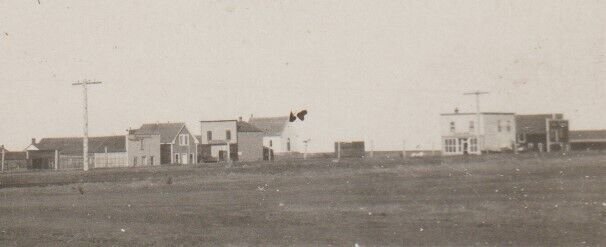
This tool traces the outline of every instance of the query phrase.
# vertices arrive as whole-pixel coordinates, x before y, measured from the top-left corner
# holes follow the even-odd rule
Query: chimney
[[[36,144],[36,138],[32,138],[31,140],[31,144]]]
[[[249,122],[252,121],[253,117],[253,114],[250,114]]]
[[[459,109],[457,108],[455,108],[454,111],[455,114],[458,114],[459,113]]]
[[[241,123],[243,121],[243,117],[241,116],[238,118]]]

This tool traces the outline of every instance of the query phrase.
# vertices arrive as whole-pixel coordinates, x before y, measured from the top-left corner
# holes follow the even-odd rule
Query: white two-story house
[[[288,116],[282,117],[271,117],[251,118],[248,122],[263,131],[263,146],[270,148],[274,154],[281,154],[297,152],[302,152],[303,150],[302,138],[300,136],[300,122],[291,123]]]
[[[515,124],[514,113],[490,113],[484,112],[479,114],[479,122],[477,113],[460,113],[456,112],[452,113],[441,114],[440,120],[442,151],[444,155],[479,154],[483,152],[499,152],[507,150],[512,150],[515,142]]]

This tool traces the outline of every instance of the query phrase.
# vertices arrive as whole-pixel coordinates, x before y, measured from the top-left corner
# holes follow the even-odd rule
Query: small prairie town
[[[9,0],[0,3],[0,246],[567,246],[606,246],[606,120],[603,107],[606,103],[606,29],[606,1],[571,2],[494,0],[476,1],[258,1],[87,1]]]

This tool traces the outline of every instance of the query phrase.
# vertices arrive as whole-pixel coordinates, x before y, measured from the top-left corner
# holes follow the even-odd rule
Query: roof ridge
[[[271,117],[255,117],[251,118],[251,120],[249,121],[260,119],[274,119],[289,118],[289,116],[273,116]]]
[[[76,139],[83,138],[83,136],[71,136],[67,137],[43,137],[38,140],[49,139]],[[113,137],[122,137],[125,135],[105,135],[103,136],[90,136],[87,138],[96,138]]]

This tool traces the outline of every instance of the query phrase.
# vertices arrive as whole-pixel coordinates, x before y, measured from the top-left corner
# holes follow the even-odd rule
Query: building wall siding
[[[160,150],[161,164],[169,164],[172,162],[171,157],[171,144],[161,144],[160,146]]]
[[[242,132],[238,134],[238,161],[258,161],[263,159],[263,132]]]
[[[282,137],[278,136],[267,136],[263,137],[263,146],[264,146],[273,150],[274,150],[275,153],[282,152]],[[272,145],[270,147],[270,140]]]
[[[289,123],[291,122],[287,123],[282,133],[280,143],[280,148],[279,150],[273,149],[277,152],[275,153],[285,152],[300,152],[300,146],[302,146],[298,143],[300,142],[298,127],[299,127],[297,123]],[[288,149],[288,140],[290,137],[290,151]]]
[[[484,151],[493,151],[497,152],[506,149],[512,149],[515,141],[515,121],[513,115],[483,115],[482,120],[483,123],[482,128],[484,133],[483,138],[484,143],[483,146]],[[507,129],[507,121],[509,121],[510,127],[509,132]],[[501,122],[501,130],[499,133],[499,119]]]
[[[160,165],[161,161],[161,152],[160,135],[149,135],[139,136],[138,135],[136,139],[134,135],[130,135],[128,139],[127,147],[128,153],[128,166],[134,166],[134,158],[137,157],[137,166]],[[145,156],[147,160],[147,164],[142,164],[142,157]],[[153,164],[151,163],[152,159],[153,156]]]
[[[236,119],[232,121],[223,121],[201,122],[201,144],[209,144],[208,139],[207,132],[210,131],[212,132],[212,140],[226,141],[226,130],[230,130],[231,134],[231,139],[228,143],[236,144],[238,140],[237,135],[237,124]]]
[[[442,115],[440,119],[440,131],[442,138],[442,150],[445,151],[445,140],[455,138],[472,138],[476,136],[476,130],[479,130],[480,140],[480,144],[482,148],[482,151],[488,151],[497,152],[512,148],[515,141],[516,135],[515,119],[513,114],[480,114],[479,126],[477,122],[477,115],[473,114],[461,114],[459,115],[453,114],[451,115]],[[454,133],[451,129],[451,123],[454,123]],[[470,122],[473,122],[473,129],[470,129]],[[501,123],[501,130],[499,133],[499,120]],[[509,122],[509,131],[507,127],[508,124]]]
[[[187,163],[190,164],[196,163],[196,157],[197,149],[196,145],[195,138],[189,131],[185,126],[179,133],[176,138],[174,142],[172,155],[174,160],[174,158],[175,154],[183,155],[183,154],[187,155],[188,158]],[[180,145],[179,142],[179,135],[181,135],[184,134],[188,135],[189,143],[189,145]],[[183,163],[182,158],[180,155],[179,159],[179,163]],[[193,160],[189,160],[192,158],[193,156]]]

